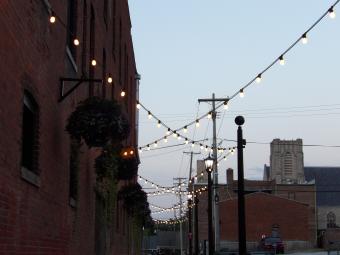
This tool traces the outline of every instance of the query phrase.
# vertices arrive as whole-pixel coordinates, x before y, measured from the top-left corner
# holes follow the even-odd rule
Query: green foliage
[[[69,117],[66,129],[72,137],[79,140],[83,138],[89,147],[101,147],[105,146],[107,142],[117,143],[127,138],[130,130],[128,120],[123,115],[120,106],[116,101],[103,99],[96,97],[90,97],[79,104],[73,113]]]
[[[117,177],[120,180],[129,180],[133,178],[137,174],[138,170],[138,162],[136,158],[134,157],[132,158],[121,158],[119,161]]]
[[[139,225],[145,226],[146,224],[150,224],[151,216],[151,212],[149,208],[149,204],[147,201],[147,196],[145,192],[143,191],[141,186],[137,183],[135,184],[129,185],[124,187],[119,191],[118,195],[118,199],[123,199],[123,204],[129,216],[134,217],[135,220],[141,224]]]

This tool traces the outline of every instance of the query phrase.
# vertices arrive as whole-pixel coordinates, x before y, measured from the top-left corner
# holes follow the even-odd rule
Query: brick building
[[[96,179],[93,167],[94,159],[98,154],[98,149],[89,149],[85,144],[81,148],[81,155],[79,161],[79,175],[76,182],[71,182],[70,163],[70,139],[65,130],[66,120],[79,102],[91,96],[117,100],[128,118],[131,128],[130,135],[122,144],[135,148],[137,144],[136,100],[138,96],[138,80],[130,31],[131,25],[127,0],[35,0],[31,1],[0,1],[0,84],[0,120],[0,254],[134,254],[138,252],[138,244],[132,224],[119,201],[117,204],[113,222],[109,225],[104,224],[101,211],[94,190]],[[77,82],[67,80],[61,88],[60,77],[74,78],[97,79],[102,82],[82,82],[69,96],[62,98]],[[76,200],[71,193],[75,188],[78,194]],[[55,17],[55,23],[50,22],[50,16]],[[91,65],[91,60],[96,60],[96,66]],[[108,82],[108,77],[112,77],[113,83]],[[80,43],[75,46],[75,38]],[[119,186],[126,184],[122,181]]]
[[[246,222],[247,244],[250,249],[255,249],[257,246],[262,234],[270,235],[274,226],[279,228],[276,230],[284,241],[286,250],[310,247],[316,246],[317,236],[316,229],[315,184],[278,184],[273,180],[264,181],[260,180],[245,180],[246,206]],[[233,179],[233,169],[227,169],[227,184],[219,184],[219,198],[220,232],[221,248],[237,249],[238,235],[237,194],[237,185],[238,181]],[[199,241],[203,246],[203,241],[208,239],[207,207],[207,194],[206,192],[199,195],[198,212],[198,223]],[[195,191],[196,190],[206,186],[207,182],[206,174],[198,178],[198,182],[194,186]],[[198,173],[203,171],[199,167],[202,164],[198,163]]]

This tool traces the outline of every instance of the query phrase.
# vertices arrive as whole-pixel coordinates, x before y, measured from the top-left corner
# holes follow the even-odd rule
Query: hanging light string
[[[49,22],[53,25],[57,22],[61,24],[62,26],[72,39],[73,41],[74,46],[78,47],[81,43],[80,39],[74,34],[68,28],[66,24],[51,6],[50,5],[47,7],[49,14]],[[113,77],[111,73],[112,72],[109,72],[105,74],[105,78],[103,81],[104,84],[104,80],[109,84],[113,84]],[[94,58],[92,59],[91,59],[89,63],[93,68],[97,66],[102,66],[98,60]],[[126,96],[126,92],[124,87],[123,85],[120,94],[121,98]]]
[[[153,219],[154,223],[157,224],[174,225],[185,222],[186,220],[187,222],[187,218],[176,219],[178,218],[172,219],[171,218],[167,220],[163,219],[164,220],[157,219]]]
[[[229,102],[234,99],[238,94],[242,98],[246,89],[251,85],[255,83],[260,83],[265,73],[277,63],[281,65],[285,65],[285,58],[284,60],[285,55],[295,47],[300,41],[305,45],[308,41],[308,33],[318,25],[328,14],[330,18],[335,18],[336,14],[334,9],[336,5],[340,2],[340,0],[337,0],[331,7],[327,9],[327,11],[323,13],[321,17],[319,18],[300,36],[285,50],[277,57],[266,67],[248,82],[243,86],[224,102],[217,105],[216,110],[223,106],[228,109]],[[175,131],[177,132],[190,126],[194,124],[199,124],[199,121],[208,116],[209,116],[210,112],[208,112],[199,117],[185,125],[175,130],[171,130],[172,132]],[[161,122],[164,127],[169,128],[168,126],[159,120],[156,116],[152,114],[150,110],[143,106],[142,107],[157,120]],[[148,146],[141,146],[142,149]],[[158,139],[157,142],[162,139]]]
[[[176,186],[164,186],[154,183],[156,182],[151,181],[148,179],[138,174],[139,181],[144,181],[144,184],[150,184],[153,188],[158,189],[165,191],[168,189],[174,188]]]

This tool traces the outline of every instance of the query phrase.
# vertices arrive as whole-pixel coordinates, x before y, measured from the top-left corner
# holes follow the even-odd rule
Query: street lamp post
[[[209,154],[209,157],[205,159],[205,165],[208,176],[208,239],[209,255],[213,255],[214,253],[214,245],[213,234],[212,223],[213,225],[212,218],[212,188],[211,173],[213,169],[213,159]]]
[[[192,195],[190,194],[188,194],[188,229],[189,227],[188,231],[189,247],[189,255],[192,255],[192,207],[191,209],[192,205]]]
[[[195,242],[194,244],[195,248],[195,255],[199,255],[199,243],[198,226],[198,202],[199,204],[198,193],[197,195],[196,193],[194,202],[195,206],[194,221],[195,230],[194,234],[194,238]]]
[[[247,254],[246,247],[246,235],[245,214],[245,209],[244,186],[244,176],[243,153],[243,149],[246,143],[247,142],[243,139],[242,128],[241,126],[243,125],[245,121],[243,117],[238,115],[235,119],[235,123],[238,125],[237,136],[238,161],[238,216],[239,238],[239,254],[241,255],[245,255]]]

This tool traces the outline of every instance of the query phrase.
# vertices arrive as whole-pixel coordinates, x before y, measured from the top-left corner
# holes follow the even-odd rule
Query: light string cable
[[[340,1],[340,0],[337,0],[331,7],[327,9],[327,11],[323,13],[321,17],[316,20],[306,31],[285,50],[266,67],[236,92],[224,102],[217,105],[215,109],[218,109],[224,105],[225,108],[228,108],[229,101],[233,100],[237,95],[244,96],[244,91],[252,84],[261,82],[263,75],[272,67],[277,63],[281,65],[285,64],[284,56],[296,46],[300,41],[305,45],[308,41],[307,34],[315,27],[319,24],[324,17],[328,15],[332,18],[335,18],[335,12],[334,8]],[[200,120],[207,116],[211,112],[208,112],[195,120],[187,124],[182,127],[175,130],[178,131],[187,128],[187,127],[196,123]],[[144,109],[150,113],[151,113],[147,108],[143,106]],[[143,148],[147,146],[142,146],[139,148]],[[161,124],[165,125],[162,121]],[[155,141],[162,140],[159,139]]]

